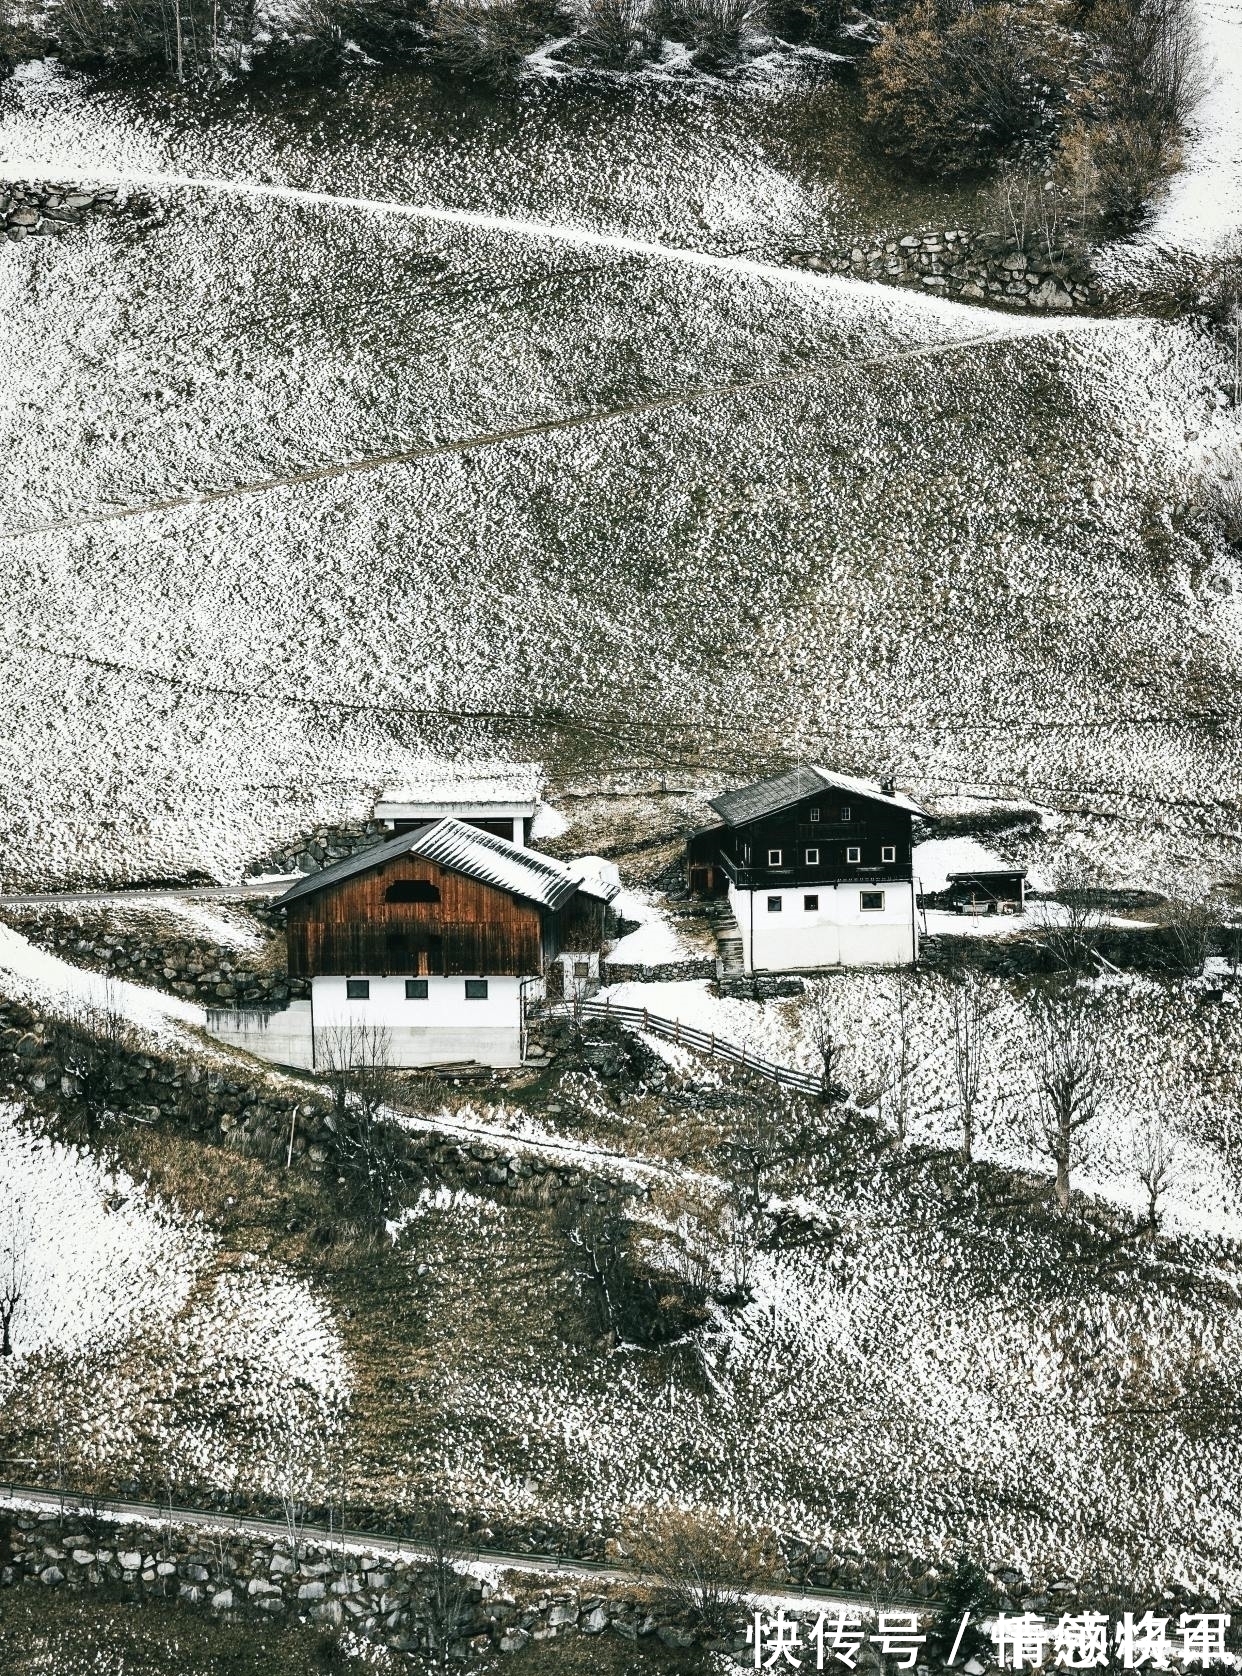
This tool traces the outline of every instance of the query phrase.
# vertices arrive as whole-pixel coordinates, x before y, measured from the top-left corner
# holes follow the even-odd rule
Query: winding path
[[[433,458],[464,454],[534,437],[607,424],[617,420],[651,415],[701,401],[805,384],[849,368],[861,369],[948,356],[959,352],[1041,336],[1096,330],[1110,322],[1073,317],[1032,323],[1026,332],[999,331],[856,358],[827,361],[817,365],[719,385],[695,386],[617,407],[592,410],[441,442],[418,444],[408,449],[342,462],[327,463],[295,472],[202,491],[190,491],[131,506],[95,510],[75,516],[0,531],[0,542],[152,515],[382,470]]]

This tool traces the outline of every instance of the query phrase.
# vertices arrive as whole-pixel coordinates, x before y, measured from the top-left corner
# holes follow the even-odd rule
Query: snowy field
[[[187,117],[97,94],[43,68],[0,94],[0,152],[7,170],[162,182],[155,217],[8,248],[0,265],[0,578],[10,697],[0,735],[4,886],[240,871],[250,857],[320,821],[357,816],[422,753],[537,756],[562,786],[627,771],[720,784],[794,754],[897,775],[928,802],[1007,795],[1039,807],[1064,843],[1127,884],[1224,877],[1237,847],[1238,722],[1223,697],[1237,684],[1241,622],[1239,561],[1209,526],[1181,527],[1196,478],[1234,467],[1238,442],[1216,349],[1186,324],[1025,320],[771,266],[783,241],[828,214],[829,152],[759,144],[766,101],[647,90],[625,121],[608,101],[570,119],[547,88],[457,130],[394,108]],[[612,126],[629,138],[589,193],[581,178]]]
[[[737,777],[781,751],[896,772],[922,797],[1017,794],[1054,811],[1085,809],[1102,862],[1127,879],[1221,870],[1239,829],[1220,788],[1237,780],[1237,724],[1218,699],[1236,680],[1239,640],[1237,559],[1209,539],[1145,540],[1204,453],[1230,444],[1208,348],[1186,328],[1148,322],[1022,322],[854,285],[758,273],[313,205],[181,192],[148,232],[99,223],[84,236],[7,253],[0,267],[0,412],[8,463],[0,544],[10,699],[0,743],[7,884],[168,874],[194,866],[227,877],[268,844],[332,816],[357,815],[423,751],[536,750],[558,775],[580,780],[623,767]],[[281,486],[276,479],[413,449],[425,458]],[[577,414],[585,421],[539,434],[507,434]],[[261,485],[202,503],[197,493]]]
[[[322,1472],[325,1443],[335,1427],[347,1385],[339,1331],[309,1285],[272,1265],[226,1256],[209,1230],[175,1213],[127,1177],[87,1154],[31,1134],[0,1108],[0,1178],[6,1186],[0,1213],[0,1256],[16,1248],[25,1285],[13,1326],[13,1357],[0,1360],[0,1409],[7,1452],[37,1459],[44,1477],[61,1450],[71,1480],[88,1481],[95,1473],[116,1479],[139,1467],[155,1482],[250,1483],[273,1492],[289,1463]]]
[[[567,1328],[576,1310],[551,1239],[525,1212],[458,1199],[425,1206],[412,1235],[428,1272],[418,1294],[433,1358],[410,1358],[415,1392],[390,1399],[424,1443],[421,1471],[489,1519],[546,1519],[605,1532],[667,1504],[716,1508],[871,1555],[893,1548],[940,1560],[962,1543],[996,1567],[1012,1564],[1034,1577],[1118,1580],[1139,1595],[1170,1576],[1230,1596],[1242,1582],[1242,1528],[1230,1490],[1241,1462],[1227,1394],[1242,1340],[1237,1271],[1212,1242],[1163,1249],[1159,1257],[1076,1223],[1071,1238],[1055,1219],[985,1204],[973,1190],[957,1199],[923,1163],[908,1170],[891,1158],[873,1169],[831,1171],[804,1201],[801,1235],[758,1259],[753,1302],[680,1353],[587,1346]]]

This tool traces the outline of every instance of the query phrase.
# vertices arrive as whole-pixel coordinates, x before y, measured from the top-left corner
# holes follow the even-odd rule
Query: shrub
[[[844,21],[845,13],[844,0],[771,0],[768,10],[768,23],[773,32],[782,39],[796,44],[823,45],[835,38]]]
[[[691,45],[695,61],[707,69],[723,70],[736,65],[743,56],[751,36],[763,26],[765,16],[762,0],[657,0],[652,16],[653,27],[658,35]]]
[[[425,58],[432,68],[448,77],[494,85],[513,80],[523,59],[547,38],[550,16],[548,6],[520,4],[515,0],[439,0],[428,15]]]
[[[258,74],[296,81],[324,81],[336,76],[355,53],[352,27],[357,15],[372,8],[360,6],[333,5],[322,0],[312,0],[286,23],[287,33],[263,44],[253,55],[253,68]]]
[[[889,25],[866,70],[864,119],[885,153],[924,174],[951,177],[979,171],[1022,144],[1047,135],[1054,96],[1043,65],[1042,52],[1012,7],[994,4],[944,21],[929,0]]]
[[[655,44],[646,20],[646,8],[642,0],[588,0],[576,45],[580,56],[588,62],[607,69],[620,70],[628,68],[653,52]]]
[[[769,1578],[773,1571],[764,1544],[747,1537],[734,1520],[720,1515],[671,1509],[661,1511],[644,1524],[629,1526],[625,1534],[626,1543],[644,1573],[652,1577],[672,1604],[689,1615],[703,1629],[718,1636],[735,1630],[750,1588]]]

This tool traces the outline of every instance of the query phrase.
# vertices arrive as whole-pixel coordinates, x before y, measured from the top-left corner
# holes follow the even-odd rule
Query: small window
[[[488,980],[484,978],[469,979],[465,979],[465,998],[469,1000],[488,999]]]
[[[782,865],[782,857],[783,853],[781,849],[769,849],[767,853],[769,867],[778,868]]]
[[[767,899],[767,911],[770,913],[778,913],[782,911],[782,900],[780,896],[769,896]]]
[[[591,973],[590,962],[585,960],[578,960],[573,962],[573,975],[575,979],[586,979],[590,977]]]
[[[840,818],[842,822],[847,822],[851,820],[851,807],[847,805],[841,807],[840,814]]]
[[[805,850],[805,863],[809,866],[818,866],[820,857],[818,848],[812,847]]]
[[[860,895],[860,909],[866,912],[883,911],[885,903],[885,893],[881,891],[862,891]]]
[[[846,852],[846,860],[847,864],[859,864],[861,861],[861,850],[859,846],[848,846]]]
[[[891,845],[884,845],[881,851],[881,860],[885,863],[895,863],[896,859],[896,847]]]
[[[370,995],[370,979],[346,979],[346,998],[352,1000],[368,1000]]]
[[[429,996],[429,984],[427,978],[413,978],[405,980],[405,994],[407,1000],[426,1000]]]
[[[804,896],[804,911],[811,912],[817,912],[819,908],[819,898],[818,894],[808,894]]]
[[[396,880],[385,890],[385,903],[401,904],[418,903],[437,903],[441,900],[439,888],[429,881],[417,879]]]
[[[809,812],[809,820],[813,823],[819,823],[821,816],[819,806],[813,806]]]

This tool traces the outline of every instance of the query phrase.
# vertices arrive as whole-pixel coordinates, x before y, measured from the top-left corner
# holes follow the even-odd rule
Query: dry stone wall
[[[835,273],[995,306],[1058,313],[1099,306],[1100,298],[1088,280],[1066,259],[1014,251],[1002,237],[946,228],[833,251],[787,253],[787,261],[814,271]]]
[[[285,1007],[292,995],[300,993],[306,985],[288,980],[283,939],[274,937],[267,947],[254,953],[171,931],[165,921],[101,912],[85,916],[43,906],[37,909],[7,909],[6,918],[30,941],[81,967],[164,990],[209,1007]]]
[[[294,1555],[287,1542],[242,1530],[214,1532],[164,1526],[63,1521],[57,1514],[22,1514],[14,1519],[0,1547],[0,1587],[84,1589],[106,1587],[128,1599],[173,1599],[227,1621],[306,1622],[346,1629],[400,1653],[431,1653],[435,1644],[435,1621],[427,1609],[427,1564],[415,1558],[341,1551],[339,1546],[305,1545]],[[531,1643],[571,1634],[594,1636],[610,1631],[632,1641],[653,1636],[672,1646],[692,1646],[698,1638],[692,1628],[642,1590],[523,1583],[512,1591],[489,1580],[470,1580],[464,1587],[457,1617],[445,1634],[455,1665],[469,1664],[495,1652],[516,1653]],[[714,1644],[745,1652],[744,1629],[740,1621],[735,1636]]]
[[[0,218],[5,236],[10,242],[20,242],[28,238],[53,236],[100,213],[115,212],[128,205],[132,208],[137,200],[127,197],[115,186],[86,189],[75,186],[34,181],[0,182]]]

